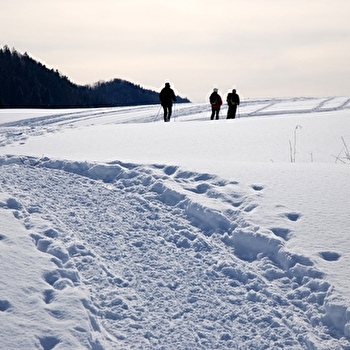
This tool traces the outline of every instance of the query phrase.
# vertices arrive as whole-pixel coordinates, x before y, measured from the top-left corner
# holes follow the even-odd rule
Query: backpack
[[[237,102],[236,95],[232,93],[229,93],[227,97],[227,103],[232,106],[233,105],[239,104]]]
[[[215,105],[219,103],[218,95],[216,94],[212,94],[210,97],[210,103]]]
[[[239,105],[240,103],[239,96],[237,94],[233,93],[229,93],[227,97],[227,103],[232,106],[235,105]]]

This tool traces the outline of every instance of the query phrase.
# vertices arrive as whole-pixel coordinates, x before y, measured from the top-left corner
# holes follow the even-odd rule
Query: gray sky
[[[214,87],[218,87],[223,97],[231,87],[236,87],[242,98],[300,96],[330,96],[350,94],[350,0],[170,0],[0,0],[0,46],[7,45],[29,55],[43,63],[49,68],[57,69],[76,84],[91,84],[100,80],[125,79],[146,87],[160,89],[166,81],[170,81],[176,92],[196,102],[203,102]]]

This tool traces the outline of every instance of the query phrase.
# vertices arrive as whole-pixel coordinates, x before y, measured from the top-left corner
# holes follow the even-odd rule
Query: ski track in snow
[[[31,136],[37,136],[49,133],[57,132],[63,128],[71,128],[83,125],[93,124],[96,119],[104,120],[106,124],[111,123],[115,124],[136,123],[163,122],[161,107],[157,106],[135,106],[137,107],[108,108],[76,110],[69,110],[61,112],[49,110],[47,115],[9,122],[0,123],[0,147],[16,142],[24,143],[27,138]],[[333,97],[331,98],[301,98],[254,100],[243,101],[238,110],[237,117],[258,117],[277,115],[334,111],[342,109],[350,109],[350,98],[346,97]],[[179,104],[174,106],[173,121],[189,121],[208,120],[211,112],[207,104]],[[223,105],[221,109],[221,118],[225,118],[227,106]]]
[[[350,348],[350,343],[344,333],[346,318],[338,317],[347,311],[332,303],[332,287],[309,258],[287,250],[284,244],[302,214],[283,208],[283,215],[276,215],[275,227],[257,227],[250,216],[259,206],[259,198],[264,195],[264,185],[258,184],[245,185],[219,178],[211,174],[183,171],[180,167],[155,164],[150,166],[118,162],[100,164],[55,160],[43,158],[35,167],[36,159],[2,156],[0,160],[1,208],[12,212],[28,231],[34,245],[41,252],[50,256],[56,267],[42,276],[46,288],[41,294],[49,314],[57,318],[54,312],[57,296],[69,290],[82,289],[88,293],[81,301],[88,315],[92,330],[81,330],[81,334],[91,332],[96,340],[90,340],[91,349],[112,349],[116,343],[119,349],[231,349],[244,342],[247,349],[287,348],[292,349],[315,349],[322,342],[324,349]],[[32,135],[54,132],[91,119],[121,115],[120,123],[137,122],[151,122],[159,119],[156,113],[158,106],[117,109],[89,110],[50,115],[1,125],[0,145],[18,142]],[[273,100],[249,101],[239,109],[242,116],[300,113],[288,107],[294,100]],[[349,108],[350,98],[333,99],[307,99],[299,105],[302,112]],[[206,119],[209,113],[206,105],[178,105],[176,111],[177,121]],[[43,349],[53,349],[63,339],[53,338],[42,340]],[[11,312],[11,302],[0,297],[0,312]],[[326,261],[336,260],[340,256],[333,252],[319,252]],[[6,232],[0,232],[0,244],[6,244]],[[133,119],[124,117],[129,111],[135,115]]]

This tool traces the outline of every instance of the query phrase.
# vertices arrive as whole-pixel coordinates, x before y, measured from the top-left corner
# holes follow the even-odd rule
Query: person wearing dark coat
[[[177,101],[176,100],[176,97],[174,91],[170,88],[170,83],[166,83],[164,88],[161,91],[159,95],[160,101],[164,111],[164,122],[169,122],[172,114],[172,110],[173,102]]]
[[[222,100],[220,95],[218,93],[218,89],[216,88],[215,87],[212,93],[209,98],[209,101],[211,105],[212,111],[211,116],[211,120],[213,120],[215,116],[216,121],[217,120],[219,119],[219,112],[222,104]]]
[[[235,89],[234,88],[230,94],[229,92],[227,96],[228,110],[227,115],[227,119],[235,119],[236,114],[238,105],[240,104],[240,99],[238,94],[237,94]]]

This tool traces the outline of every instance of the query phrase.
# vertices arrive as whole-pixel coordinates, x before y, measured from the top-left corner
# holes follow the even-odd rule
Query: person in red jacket
[[[216,88],[215,87],[209,99],[211,105],[212,111],[211,116],[211,120],[213,120],[215,116],[216,121],[217,120],[219,119],[219,114],[222,103],[222,101],[221,97],[218,93],[218,89]]]

